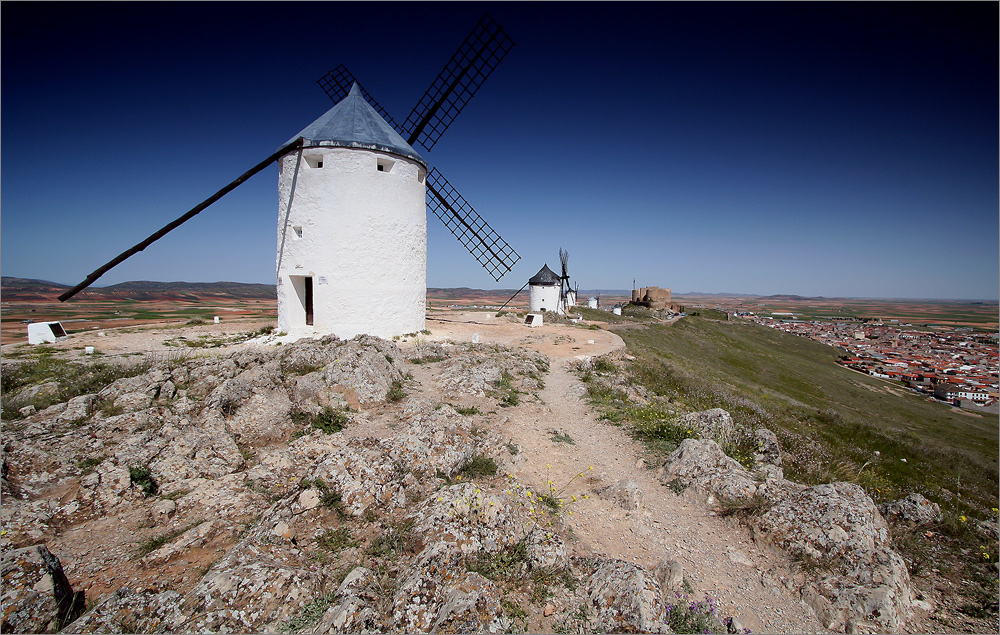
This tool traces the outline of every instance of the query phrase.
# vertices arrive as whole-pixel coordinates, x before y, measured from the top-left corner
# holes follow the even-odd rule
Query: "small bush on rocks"
[[[488,476],[494,476],[498,470],[498,466],[493,458],[483,455],[476,455],[460,470],[460,474],[469,478],[474,478]]]
[[[334,593],[330,593],[316,598],[300,610],[296,615],[284,622],[281,626],[281,632],[288,633],[298,632],[313,626],[317,623],[336,598]]]
[[[394,559],[404,553],[417,553],[422,547],[419,538],[413,531],[413,521],[409,520],[397,525],[392,526],[384,532],[370,544],[367,550],[368,555],[379,557],[388,557]]]
[[[144,496],[148,497],[156,494],[158,490],[158,485],[147,466],[143,466],[129,468],[130,480],[130,485],[137,486],[143,491]]]
[[[346,413],[342,410],[336,410],[328,406],[324,406],[320,412],[315,414],[300,411],[296,411],[292,413],[291,417],[294,422],[300,425],[305,425],[310,428],[319,430],[327,434],[332,434],[340,431],[349,423],[349,419]]]
[[[402,383],[397,380],[393,381],[392,385],[386,396],[386,401],[390,403],[395,403],[400,401],[406,397],[406,392],[403,390]]]

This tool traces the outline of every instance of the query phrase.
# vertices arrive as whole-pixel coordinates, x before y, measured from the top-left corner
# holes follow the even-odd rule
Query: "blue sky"
[[[485,10],[490,12],[517,44],[437,145],[424,154],[523,257],[511,273],[496,284],[432,214],[428,220],[428,286],[441,287],[518,288],[545,263],[556,269],[560,246],[570,251],[570,273],[583,289],[628,289],[631,285],[672,287],[674,291],[873,297],[997,299],[1000,286],[998,203],[998,5],[994,3],[336,3],[71,3],[2,3],[2,251],[2,274],[75,284],[100,265],[183,213],[265,157],[333,105],[314,82],[343,62],[398,120],[405,116]],[[278,172],[274,165],[156,244],[104,275],[98,286],[129,280],[273,282]]]

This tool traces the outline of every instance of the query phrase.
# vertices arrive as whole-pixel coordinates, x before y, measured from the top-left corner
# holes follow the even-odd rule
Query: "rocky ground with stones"
[[[562,323],[534,329],[488,313],[438,314],[425,332],[390,341],[365,336],[284,342],[276,337],[237,338],[218,325],[87,335],[53,347],[87,364],[77,348],[95,343],[127,365],[129,352],[156,352],[143,372],[40,410],[31,405],[41,394],[59,394],[58,379],[2,395],[21,415],[3,421],[3,631],[8,632],[765,632],[929,632],[931,606],[915,592],[904,563],[889,543],[887,522],[910,522],[935,510],[915,496],[880,511],[858,486],[842,482],[806,487],[784,479],[774,433],[760,429],[752,470],[719,449],[733,422],[723,410],[684,415],[696,434],[655,464],[624,430],[600,421],[590,408],[578,373],[599,356],[622,355],[622,340],[610,332]],[[5,347],[4,373],[16,373],[18,362]],[[220,345],[178,347],[201,336]],[[756,506],[766,513],[740,514]]]

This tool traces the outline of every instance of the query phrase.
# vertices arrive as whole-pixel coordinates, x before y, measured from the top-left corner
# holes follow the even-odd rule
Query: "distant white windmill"
[[[551,311],[559,314],[563,313],[561,293],[561,278],[548,268],[546,263],[536,275],[529,279],[529,312],[542,312]]]

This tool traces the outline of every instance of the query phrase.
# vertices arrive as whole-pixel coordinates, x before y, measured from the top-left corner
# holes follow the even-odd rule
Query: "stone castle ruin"
[[[683,312],[685,307],[672,301],[671,292],[671,288],[664,289],[657,287],[642,287],[644,288],[633,289],[631,303],[653,309],[667,309],[677,312]]]

